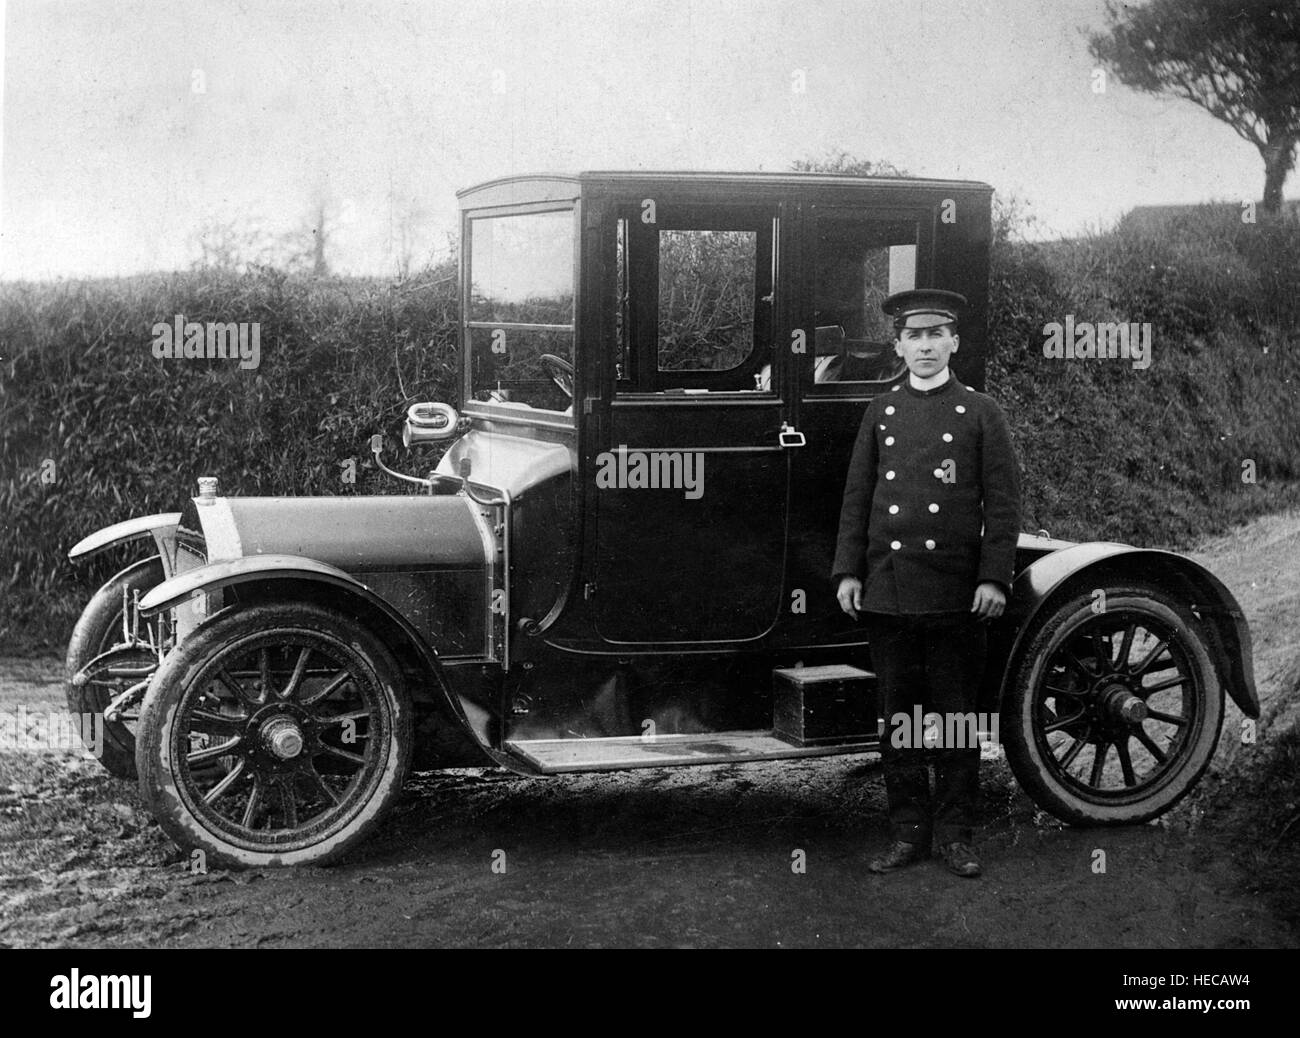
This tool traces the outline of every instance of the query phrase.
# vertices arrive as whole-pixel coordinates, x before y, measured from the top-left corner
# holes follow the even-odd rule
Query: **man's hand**
[[[971,611],[977,614],[978,619],[986,621],[998,618],[1004,613],[1006,602],[1006,595],[998,584],[986,581],[978,585],[975,593]]]
[[[852,576],[843,576],[840,581],[837,592],[837,597],[842,611],[856,620],[860,617],[858,611],[862,609],[862,592],[863,586],[861,580]]]

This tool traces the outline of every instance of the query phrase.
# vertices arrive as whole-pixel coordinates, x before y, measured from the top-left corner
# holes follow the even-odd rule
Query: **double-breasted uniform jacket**
[[[906,380],[879,395],[868,404],[852,453],[841,511],[832,579],[854,574],[863,581],[863,609],[874,613],[905,614],[970,611],[976,585],[986,581],[998,582],[1009,595],[1020,523],[1019,472],[1007,423],[995,400],[966,386],[951,374],[947,382],[931,390],[917,390]]]

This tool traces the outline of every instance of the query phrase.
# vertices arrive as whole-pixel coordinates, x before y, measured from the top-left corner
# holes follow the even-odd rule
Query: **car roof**
[[[821,187],[879,189],[883,187],[992,191],[991,185],[978,181],[900,176],[862,176],[854,174],[792,171],[770,172],[636,170],[588,170],[578,172],[521,174],[492,179],[457,191],[457,197],[462,200],[481,193],[501,194],[502,189],[523,201],[530,187],[544,197],[577,196],[584,187],[638,183],[671,183],[682,186],[780,187],[785,186],[804,188]]]

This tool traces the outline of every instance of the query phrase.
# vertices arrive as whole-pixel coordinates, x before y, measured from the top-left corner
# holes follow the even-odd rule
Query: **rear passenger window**
[[[754,349],[754,319],[757,234],[752,231],[710,230],[662,230],[658,242],[658,371],[727,371],[741,364]]]
[[[770,371],[773,358],[772,325],[777,274],[775,252],[779,223],[775,207],[729,206],[664,206],[658,207],[653,221],[645,219],[642,209],[630,209],[616,221],[616,345],[615,376],[619,393],[771,392],[762,374]]]
[[[916,287],[919,231],[916,220],[889,220],[850,215],[822,216],[817,219],[814,283],[815,333],[814,390],[848,382],[860,388],[894,381],[906,368],[895,352],[892,323],[880,308],[883,300],[893,293]]]

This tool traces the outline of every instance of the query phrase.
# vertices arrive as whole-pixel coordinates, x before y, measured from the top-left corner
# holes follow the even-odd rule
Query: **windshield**
[[[464,302],[466,343],[471,363],[472,399],[519,408],[571,413],[571,400],[551,373],[571,371],[574,337],[574,217],[571,209],[474,218],[470,221],[468,299]]]

